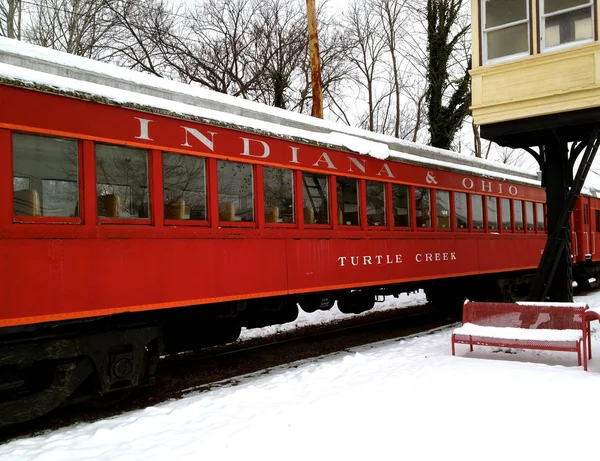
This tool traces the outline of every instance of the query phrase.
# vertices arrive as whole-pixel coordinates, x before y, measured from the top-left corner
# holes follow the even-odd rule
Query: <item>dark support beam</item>
[[[572,169],[575,159],[569,157],[568,143],[557,130],[553,132],[554,136],[547,140],[544,151],[545,155],[543,172],[545,185],[547,192],[548,239],[529,296],[529,300],[534,301],[546,301],[544,300],[573,302],[570,217],[600,144],[600,126],[596,126],[588,140],[571,147],[571,156],[577,157],[586,145],[585,153],[582,158],[575,179],[572,178]]]

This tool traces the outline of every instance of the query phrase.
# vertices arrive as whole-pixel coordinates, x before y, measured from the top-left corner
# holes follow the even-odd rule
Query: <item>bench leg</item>
[[[455,356],[455,336],[453,333],[452,338],[452,355]]]
[[[587,322],[588,344],[588,358],[591,359],[592,357],[591,337],[591,331],[590,322]]]
[[[588,367],[588,356],[586,347],[585,343],[585,339],[584,337],[583,352],[583,361],[584,371],[587,371]]]

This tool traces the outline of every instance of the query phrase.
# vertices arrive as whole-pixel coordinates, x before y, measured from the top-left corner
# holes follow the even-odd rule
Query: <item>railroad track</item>
[[[159,364],[155,386],[137,391],[134,395],[123,395],[123,400],[106,406],[80,404],[63,407],[39,419],[19,425],[4,428],[0,437],[0,443],[49,430],[55,430],[75,423],[90,422],[114,416],[129,411],[145,408],[168,400],[181,398],[191,392],[208,391],[214,387],[235,384],[242,376],[268,370],[275,367],[334,353],[375,342],[412,335],[459,321],[457,316],[441,316],[428,306],[413,306],[406,308],[357,316],[321,325],[312,325],[272,336],[237,342],[226,346],[215,347],[176,356],[162,358]]]

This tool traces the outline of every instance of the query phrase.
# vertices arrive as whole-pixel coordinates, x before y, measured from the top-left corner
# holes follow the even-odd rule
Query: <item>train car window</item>
[[[73,217],[79,217],[79,155],[78,142],[74,140],[20,134],[14,133],[13,138],[13,172],[14,216]]]
[[[471,196],[471,204],[473,224],[473,229],[484,229],[483,210],[483,198],[481,195],[473,194]]]
[[[525,201],[526,211],[526,222],[527,230],[530,231],[535,231],[534,212],[533,203],[528,201],[526,203]]]
[[[207,221],[206,186],[205,158],[167,153],[163,153],[164,212],[165,220],[194,220]]]
[[[128,219],[149,218],[150,212],[148,189],[148,153],[144,150],[112,145],[96,144],[96,159],[97,201],[98,205],[97,212],[99,218],[121,218]]]
[[[598,232],[600,232],[600,210],[595,210],[595,217],[596,227],[595,231]]]
[[[437,227],[443,229],[450,229],[450,195],[449,191],[436,190],[436,207]]]
[[[369,226],[386,226],[387,223],[386,218],[386,199],[385,184],[381,182],[366,180],[366,198],[367,222]]]
[[[409,187],[404,185],[396,184],[392,184],[392,202],[394,217],[394,226],[399,227],[410,227],[410,214]]]
[[[543,203],[536,203],[537,225],[537,230],[540,231],[544,231],[545,229],[545,224],[544,207]]]
[[[468,216],[467,197],[467,193],[457,192],[454,194],[456,229],[466,229],[468,226]]]
[[[431,228],[431,206],[430,189],[424,188],[415,188],[415,193],[416,223],[417,227],[422,228]]]
[[[501,208],[502,226],[502,230],[508,231],[512,231],[512,221],[511,206],[510,199],[503,198],[501,201]]]
[[[523,202],[520,200],[513,200],[514,210],[514,214],[515,230],[520,231],[524,230],[523,213]]]
[[[304,219],[304,224],[329,224],[329,217],[328,200],[329,196],[327,176],[322,174],[302,172],[303,189]]]
[[[336,180],[338,213],[338,224],[343,225],[349,225],[356,226],[360,225],[359,201],[358,180],[349,178],[337,177]]]
[[[588,224],[589,222],[589,206],[588,204],[584,204],[584,224]]]
[[[230,161],[218,160],[217,165],[218,198],[219,208],[219,220],[222,222],[252,222],[255,220],[254,211],[254,195],[253,172],[252,165]]]
[[[264,167],[263,172],[265,215],[265,223],[295,223],[294,204],[294,190],[293,171],[285,168],[268,167]]]
[[[488,227],[489,230],[498,230],[498,220],[497,197],[489,197],[488,195],[487,200]]]

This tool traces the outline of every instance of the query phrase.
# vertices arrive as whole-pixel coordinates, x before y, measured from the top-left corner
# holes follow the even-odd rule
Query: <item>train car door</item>
[[[592,260],[596,261],[600,260],[600,256],[596,250],[598,248],[600,235],[600,200],[591,196],[589,199],[590,205],[590,225],[591,247]]]
[[[572,218],[572,241],[574,262],[584,262],[591,259],[592,255],[592,233],[590,215],[590,197],[580,196],[576,203]]]

